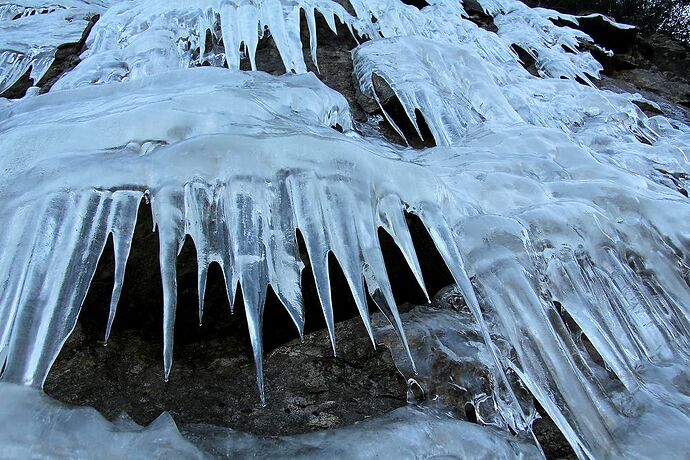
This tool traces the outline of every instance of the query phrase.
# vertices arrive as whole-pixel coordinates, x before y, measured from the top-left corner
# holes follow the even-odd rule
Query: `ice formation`
[[[53,62],[56,50],[61,45],[78,42],[88,25],[88,18],[105,10],[105,0],[88,1],[84,0],[65,0],[54,2],[37,0],[33,1],[16,0],[11,2],[0,4],[0,94],[9,88],[29,70],[32,81],[37,84],[48,70]]]
[[[578,43],[591,39],[576,29],[554,25],[551,18],[578,20],[511,0],[483,0],[478,2],[499,28],[496,34],[476,27],[456,0],[433,0],[422,10],[395,0],[350,1],[353,13],[329,0],[199,0],[194,2],[114,1],[91,32],[81,64],[63,76],[48,94],[0,102],[0,214],[13,225],[0,235],[0,361],[2,393],[22,399],[15,412],[44,404],[34,392],[11,384],[40,387],[73,328],[99,258],[111,233],[116,257],[116,277],[107,329],[110,334],[141,200],[150,201],[159,238],[164,297],[164,376],[172,366],[176,295],[176,258],[187,234],[197,247],[201,317],[207,269],[213,261],[222,266],[230,304],[242,288],[260,391],[263,396],[261,317],[269,284],[301,333],[304,323],[296,229],[303,235],[331,340],[335,341],[328,268],[329,252],[339,261],[366,328],[375,339],[366,303],[368,293],[391,324],[410,373],[426,374],[423,348],[409,348],[376,236],[380,226],[393,237],[423,290],[423,277],[403,212],[419,215],[453,276],[468,311],[408,327],[442,323],[457,336],[473,337],[470,342],[445,346],[457,354],[471,345],[489,374],[491,412],[472,399],[485,429],[480,448],[539,457],[532,447],[512,444],[506,432],[528,433],[535,414],[523,393],[531,392],[582,458],[659,456],[645,440],[652,432],[670,458],[682,456],[690,425],[690,310],[690,236],[687,225],[690,204],[667,174],[689,175],[690,127],[661,116],[648,118],[633,103],[641,97],[602,91],[591,85],[602,67]],[[367,42],[353,50],[355,73],[363,94],[377,101],[393,126],[375,85],[375,75],[387,82],[421,137],[417,112],[421,113],[438,147],[421,150],[403,149],[357,133],[346,99],[306,72],[300,35],[300,10],[305,11],[312,59],[317,63],[316,11],[335,29],[336,18]],[[5,88],[31,67],[36,82],[50,64],[56,47],[82,34],[87,16],[107,6],[83,1],[58,4],[0,4],[7,59],[0,69]],[[238,70],[242,51],[253,62],[259,38],[271,33],[289,75],[276,76]],[[532,75],[520,65],[515,45],[534,56],[539,76]],[[149,430],[128,427],[116,443],[132,437],[146,443]],[[401,426],[412,416],[403,410],[380,423]],[[307,443],[328,450],[327,435],[314,435]],[[462,424],[451,437],[482,431]],[[475,321],[472,326],[454,325],[463,318]],[[8,409],[0,418],[3,424],[15,413]]]
[[[190,1],[130,0],[121,2],[110,8],[96,25],[87,42],[88,49],[81,64],[59,84],[59,88],[73,87],[81,85],[133,79],[177,68],[185,68],[205,63],[239,69],[241,56],[249,58],[252,69],[256,70],[255,56],[259,40],[265,36],[271,36],[279,51],[287,71],[302,73],[307,72],[300,40],[300,13],[304,11],[309,31],[312,62],[318,66],[317,56],[316,13],[325,17],[330,28],[336,33],[336,20],[346,23],[352,32],[354,26],[364,29],[361,22],[351,15],[340,5],[330,0],[310,0],[306,1],[284,0],[236,1],[202,0]]]

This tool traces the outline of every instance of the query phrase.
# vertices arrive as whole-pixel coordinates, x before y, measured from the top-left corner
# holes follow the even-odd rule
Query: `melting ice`
[[[176,258],[187,234],[197,247],[201,317],[208,265],[216,261],[222,268],[231,305],[241,288],[256,363],[259,394],[263,398],[261,317],[269,284],[301,333],[304,323],[296,229],[303,234],[331,340],[336,343],[328,270],[329,252],[339,261],[366,328],[375,340],[366,297],[374,299],[397,339],[400,370],[420,379],[428,372],[425,347],[407,341],[406,329],[443,328],[469,338],[489,376],[491,411],[478,410],[483,428],[406,408],[374,422],[332,433],[264,443],[204,427],[197,430],[261,452],[274,446],[317,445],[311,454],[333,452],[374,427],[393,430],[423,455],[486,451],[498,456],[541,456],[541,450],[509,433],[529,433],[535,409],[524,401],[526,391],[535,397],[581,457],[683,457],[690,428],[690,315],[689,202],[660,171],[689,174],[690,127],[661,116],[648,118],[632,103],[642,97],[599,90],[592,84],[602,67],[577,44],[591,39],[576,29],[554,25],[553,17],[577,23],[577,18],[507,0],[478,2],[499,28],[496,34],[476,27],[458,1],[434,0],[421,10],[395,0],[351,1],[347,8],[330,0],[200,0],[194,1],[6,2],[0,5],[0,92],[28,72],[36,84],[49,68],[58,46],[79,40],[92,14],[103,15],[88,37],[81,63],[57,82],[49,93],[0,103],[0,213],[9,224],[0,237],[0,363],[3,397],[18,401],[0,411],[0,454],[23,453],[13,420],[24,420],[27,431],[51,429],[51,443],[89,455],[90,442],[66,438],[84,429],[92,430],[117,454],[133,439],[151,453],[162,447],[201,456],[165,419],[145,429],[127,422],[111,425],[87,410],[58,407],[28,387],[40,388],[75,324],[99,257],[112,233],[116,258],[116,276],[107,331],[112,329],[140,201],[150,200],[159,237],[164,297],[164,378],[171,372],[176,301]],[[300,35],[300,10],[305,12],[311,58],[317,64],[316,14],[322,15],[332,30],[342,21],[362,44],[352,51],[356,77],[363,94],[379,102],[374,76],[387,82],[418,132],[421,112],[438,147],[421,150],[404,149],[361,134],[354,129],[346,99],[306,72]],[[382,227],[393,237],[423,290],[423,278],[403,213],[415,213],[425,225],[454,278],[466,312],[400,317],[392,294],[376,231]],[[237,70],[244,54],[255,68],[257,42],[270,34],[289,73],[279,77]],[[431,427],[451,439],[442,451],[423,448],[428,439],[403,434]],[[519,63],[516,45],[534,57],[539,76],[530,75]],[[58,432],[51,421],[67,416],[75,423]],[[461,360],[468,343],[447,345]],[[49,411],[50,420],[35,420],[34,411]],[[208,448],[223,456],[222,443]]]

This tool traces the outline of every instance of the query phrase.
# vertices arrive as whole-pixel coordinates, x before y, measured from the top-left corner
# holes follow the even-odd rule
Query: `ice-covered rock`
[[[106,1],[64,0],[56,2],[15,0],[11,2],[0,4],[0,94],[9,88],[28,71],[34,84],[38,83],[53,63],[56,50],[61,45],[79,41],[89,23],[88,18],[105,10]]]
[[[553,24],[554,12],[528,8],[516,0],[480,1],[497,26],[498,35],[475,27],[457,2],[435,0],[422,10],[394,0],[352,1],[355,17],[333,1],[234,1],[160,2],[119,2],[107,10],[89,38],[86,58],[47,94],[0,103],[0,215],[12,224],[0,236],[0,365],[3,382],[40,387],[74,325],[99,258],[111,233],[116,256],[115,281],[107,330],[112,328],[140,201],[150,200],[159,241],[164,298],[164,377],[171,371],[176,304],[176,258],[187,235],[194,241],[198,259],[200,316],[209,263],[221,265],[231,305],[241,288],[262,396],[262,317],[269,284],[301,333],[304,324],[297,228],[303,236],[331,341],[335,342],[328,256],[332,253],[339,263],[367,330],[371,332],[367,293],[389,320],[413,373],[419,348],[409,349],[377,237],[380,226],[393,237],[422,289],[424,281],[404,213],[415,213],[424,224],[454,279],[473,322],[472,335],[491,380],[493,413],[481,410],[482,422],[516,433],[528,433],[535,414],[523,395],[528,390],[549,414],[580,457],[651,457],[646,434],[662,440],[668,457],[682,456],[690,428],[688,370],[690,347],[690,236],[687,225],[690,203],[668,181],[666,171],[689,174],[690,128],[679,122],[644,115],[633,103],[642,97],[601,91],[586,84],[600,66],[577,46],[587,35]],[[355,132],[346,100],[305,70],[299,32],[300,10],[305,9],[313,59],[316,53],[314,10],[324,15],[332,28],[336,17],[371,40],[353,51],[356,75],[365,96],[376,98],[375,74],[387,82],[421,135],[415,112],[421,112],[439,146],[415,152]],[[251,59],[267,25],[287,69],[300,75],[273,76],[224,68],[192,68],[206,61],[214,67],[237,67],[241,43]],[[410,452],[414,454],[438,420],[409,436],[408,409],[379,421],[377,428],[416,440]],[[475,448],[502,455],[539,454],[485,428]],[[75,13],[69,7],[1,22],[33,39],[40,21]],[[336,453],[364,432],[352,427],[331,440],[326,434],[305,438],[307,444]],[[536,59],[539,77],[524,71],[511,47],[521,46]],[[460,423],[447,431],[460,437],[482,429]],[[435,455],[468,448],[449,440],[444,449],[426,449]],[[70,37],[57,37],[45,50],[50,50]],[[31,64],[6,67],[12,75]],[[380,436],[366,437],[373,450]],[[16,394],[28,389],[2,386]],[[51,33],[66,32],[51,22]],[[457,325],[454,337],[468,331]],[[97,424],[78,416],[76,423]],[[452,342],[447,351],[463,349]]]

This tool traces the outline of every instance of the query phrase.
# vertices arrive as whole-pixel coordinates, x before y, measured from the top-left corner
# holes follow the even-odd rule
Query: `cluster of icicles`
[[[393,237],[423,289],[424,282],[403,213],[415,213],[426,226],[479,327],[495,372],[494,397],[505,426],[516,432],[528,431],[535,415],[519,404],[511,372],[536,398],[581,457],[656,456],[644,433],[655,436],[671,457],[681,452],[690,430],[690,308],[690,204],[659,171],[689,174],[690,128],[660,115],[649,119],[633,103],[639,96],[606,92],[589,85],[602,67],[577,45],[590,38],[574,28],[555,26],[552,18],[577,23],[577,18],[527,6],[516,0],[479,1],[499,30],[496,34],[475,26],[458,0],[432,0],[421,10],[396,0],[350,0],[347,8],[331,0],[208,0],[16,1],[0,4],[0,93],[28,71],[36,83],[48,69],[59,45],[79,40],[91,15],[100,14],[78,67],[64,75],[47,94],[0,101],[0,210],[7,227],[0,235],[0,364],[2,381],[40,387],[74,326],[101,253],[112,234],[115,253],[115,280],[107,335],[114,321],[140,202],[149,199],[160,238],[160,261],[164,295],[164,365],[166,379],[171,369],[176,302],[176,258],[188,234],[197,248],[200,316],[209,264],[216,262],[222,267],[231,304],[241,288],[263,398],[261,317],[269,284],[301,332],[304,324],[300,282],[302,267],[295,231],[303,235],[331,340],[335,341],[328,268],[329,252],[339,261],[369,334],[368,293],[407,344],[376,235],[381,227]],[[421,135],[416,113],[422,113],[438,147],[413,151],[362,136],[354,129],[346,99],[306,72],[299,32],[302,12],[309,30],[311,59],[317,64],[316,19],[322,16],[333,31],[341,21],[362,44],[353,50],[355,74],[363,94],[379,101],[373,76],[385,79]],[[255,70],[258,40],[270,33],[289,74],[278,76],[237,70],[244,56]],[[521,46],[535,59],[539,78],[524,71],[512,46]],[[587,337],[607,367],[602,368],[580,337]],[[563,316],[571,317],[579,331],[567,328]]]

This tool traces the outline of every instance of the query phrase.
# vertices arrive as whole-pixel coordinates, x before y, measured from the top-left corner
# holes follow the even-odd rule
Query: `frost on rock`
[[[53,63],[56,49],[63,44],[78,42],[88,25],[88,17],[101,12],[104,8],[104,3],[97,1],[91,2],[75,0],[64,0],[56,2],[40,1],[16,1],[0,4],[0,94],[9,88],[30,69],[30,78],[37,84]]]
[[[421,10],[393,0],[351,1],[356,18],[331,1],[205,1],[191,2],[121,2],[109,8],[88,39],[89,50],[81,64],[44,95],[0,102],[0,215],[11,224],[0,236],[0,363],[3,383],[40,387],[74,326],[97,263],[111,233],[115,254],[115,280],[106,337],[115,317],[140,201],[149,200],[160,241],[160,262],[164,296],[164,374],[167,379],[172,365],[176,296],[176,259],[187,234],[193,240],[198,258],[199,316],[203,315],[207,269],[213,261],[221,265],[231,305],[241,289],[256,364],[259,393],[263,395],[261,320],[269,284],[301,333],[305,322],[300,282],[302,267],[295,230],[302,233],[331,341],[335,342],[328,259],[331,252],[341,267],[367,331],[375,338],[366,302],[369,295],[390,323],[409,373],[431,374],[423,345],[407,343],[404,325],[419,330],[444,323],[453,333],[433,337],[449,356],[472,346],[471,360],[482,363],[491,395],[473,401],[483,427],[453,425],[447,443],[461,451],[452,436],[479,436],[477,449],[500,455],[540,455],[528,445],[515,445],[505,433],[528,434],[536,414],[525,392],[534,396],[582,458],[658,456],[648,436],[661,441],[669,458],[683,457],[690,426],[690,279],[690,205],[663,171],[689,175],[690,127],[660,116],[648,118],[633,104],[640,96],[608,93],[582,83],[600,67],[576,46],[586,35],[551,23],[554,12],[528,8],[515,0],[479,1],[500,28],[496,35],[469,22],[458,2],[434,0]],[[419,132],[415,111],[420,110],[439,147],[414,152],[364,137],[354,130],[347,101],[305,70],[299,32],[300,9],[305,9],[315,59],[314,10],[372,38],[353,52],[355,72],[364,95],[376,99],[375,74],[389,85]],[[426,289],[404,212],[419,216],[451,273],[467,310],[441,321],[399,316],[378,240],[379,227],[392,235],[421,287]],[[250,60],[267,26],[290,74],[279,77],[224,68],[191,68],[206,61],[215,67],[238,67],[241,42]],[[373,423],[341,432],[343,445],[320,433],[301,440],[331,453],[372,432]],[[406,425],[411,409],[382,418],[380,428],[406,426],[395,435],[411,439],[409,426],[448,427],[437,415],[432,425]],[[542,78],[531,75],[521,67],[511,45],[519,45],[535,56]],[[70,12],[64,8],[1,22],[1,26]],[[27,389],[3,384],[1,391],[27,401],[36,396]],[[455,383],[478,397],[486,387]],[[11,411],[0,413],[0,423],[13,417]],[[365,438],[375,448],[382,435]],[[37,37],[33,25],[21,33]]]

